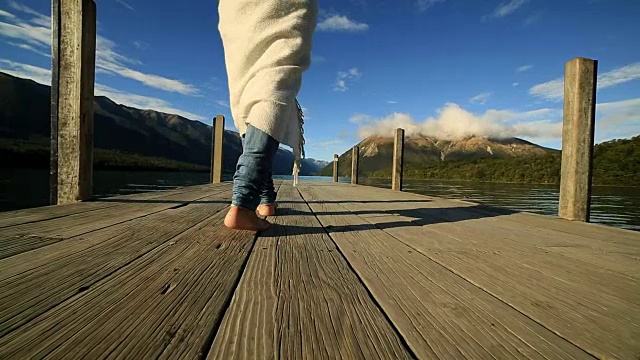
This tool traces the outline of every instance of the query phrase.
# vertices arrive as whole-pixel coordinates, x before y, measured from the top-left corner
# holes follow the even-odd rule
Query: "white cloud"
[[[597,104],[597,110],[600,110],[604,112],[611,113],[618,112],[629,109],[636,108],[640,108],[640,98],[633,99],[629,99],[621,101],[604,103]],[[640,118],[640,112],[636,115]]]
[[[36,24],[29,24],[17,19],[12,19],[10,23],[0,21],[0,35],[2,36],[27,42],[33,45],[45,48],[50,47],[51,37],[51,32],[50,28],[43,27]]]
[[[127,64],[134,65],[142,64],[140,62],[123,55],[117,51],[117,46],[113,41],[98,35],[97,39],[96,68],[109,72],[117,74],[123,77],[138,81],[150,87],[170,92],[174,92],[186,95],[196,95],[200,91],[194,86],[181,81],[154,74],[144,73],[130,68]]]
[[[449,103],[437,111],[437,116],[418,121],[405,113],[394,113],[382,119],[374,119],[368,115],[359,113],[352,116],[350,122],[359,125],[358,134],[359,138],[365,138],[371,135],[391,136],[395,128],[404,128],[407,136],[423,135],[445,140],[453,140],[473,136],[496,138],[518,137],[544,143],[561,141],[562,135],[562,109],[546,108],[523,112],[508,110],[488,110],[481,114],[475,114],[453,103]],[[596,143],[617,138],[627,138],[640,134],[640,97],[614,102],[596,104]]]
[[[502,18],[507,16],[511,14],[524,5],[529,1],[527,0],[511,0],[511,1],[503,3],[496,7],[492,13],[488,15],[482,17],[483,21],[494,18]]]
[[[180,81],[156,75],[143,73],[135,70],[115,64],[110,64],[106,67],[100,66],[105,70],[111,71],[121,76],[139,81],[147,86],[167,91],[179,93],[187,95],[195,95],[199,93],[198,89],[192,85],[186,84]]]
[[[398,104],[398,101],[389,100],[388,99],[387,104]]]
[[[364,124],[368,123],[373,120],[371,116],[365,114],[359,113],[355,113],[349,120],[350,122],[356,124]]]
[[[311,58],[311,62],[314,63],[318,64],[319,63],[324,63],[326,60],[327,59],[323,56],[317,55],[313,55],[312,53]]]
[[[206,117],[189,112],[174,108],[170,103],[164,100],[157,98],[134,94],[118,90],[102,84],[96,84],[95,89],[95,96],[105,96],[119,104],[140,109],[149,109],[169,114],[175,114],[193,120],[198,120],[203,121],[207,119]]]
[[[491,92],[483,92],[485,93],[481,93],[473,97],[469,100],[470,103],[475,104],[479,104],[483,105],[486,104],[489,98],[492,94]]]
[[[135,11],[135,9],[128,3],[123,0],[116,0],[116,2],[128,9],[132,11]]]
[[[597,104],[596,109],[596,127],[595,131],[596,137],[596,142],[600,142],[618,138],[626,138],[640,134],[640,98],[634,98],[621,101]]]
[[[135,47],[140,50],[145,50],[150,46],[146,43],[141,41],[132,41],[131,44]]]
[[[215,101],[216,105],[223,107],[230,108],[230,107],[227,101],[221,100],[217,100]]]
[[[536,97],[548,100],[561,101],[564,95],[564,82],[562,78],[560,78],[548,82],[535,85],[529,89],[529,94]]]
[[[496,17],[504,17],[514,12],[519,8],[528,2],[528,0],[511,0],[511,1],[504,3],[503,3],[495,9],[493,15]]]
[[[4,72],[17,77],[29,79],[41,84],[50,86],[51,82],[51,71],[47,69],[25,64],[14,62],[10,60],[0,58],[0,71]]]
[[[317,30],[321,31],[332,32],[360,32],[365,31],[369,29],[369,25],[355,21],[350,19],[346,16],[338,15],[334,15],[327,18],[321,22],[317,26]]]
[[[439,3],[445,2],[447,0],[416,0],[416,5],[419,11],[423,12],[427,10],[431,7]]]
[[[319,148],[325,148],[334,147],[338,145],[344,145],[346,140],[342,139],[333,139],[331,140],[324,141],[318,142],[307,142],[305,143],[305,147],[318,149]]]
[[[13,9],[25,13],[39,17],[44,15],[24,5],[18,3],[14,1],[8,1],[9,6]]]
[[[117,103],[124,105],[141,109],[149,109],[170,114],[176,114],[194,120],[207,120],[204,116],[174,108],[170,103],[164,100],[156,98],[124,92],[102,84],[96,83],[94,92],[96,96],[105,96]],[[0,58],[0,71],[17,77],[30,79],[44,85],[50,86],[51,82],[51,70],[26,64],[19,63]]]
[[[307,107],[301,106],[302,112],[305,120],[310,120],[311,118],[309,109]]]
[[[637,62],[602,74],[598,76],[598,88],[605,88],[614,86],[625,83],[631,81],[640,79],[640,62]]]
[[[97,35],[96,42],[96,66],[104,68],[108,70],[111,65],[125,66],[123,64],[140,65],[140,61],[133,59],[121,54],[116,50],[118,46],[116,43],[100,35]]]
[[[8,42],[10,45],[18,47],[38,54],[47,57],[51,58],[51,54],[40,50],[33,46],[28,44],[23,44],[11,42]]]
[[[512,85],[514,87],[516,87],[520,84],[518,82],[514,82]]]
[[[15,14],[14,16],[13,14],[6,11],[4,11],[0,9],[0,17],[13,18],[15,18]]]
[[[51,17],[40,13],[24,5],[18,3],[14,1],[9,1],[9,6],[15,10],[20,11],[20,12],[34,16],[34,18],[30,19],[30,22],[35,24],[46,28],[50,27],[51,23]]]
[[[96,71],[104,73],[114,73],[127,78],[138,81],[148,86],[166,91],[179,93],[187,95],[196,95],[200,91],[194,86],[183,82],[158,75],[144,73],[130,68],[131,65],[140,65],[139,61],[126,57],[117,51],[117,45],[112,41],[98,34],[96,48]],[[13,2],[8,3],[15,10],[34,17],[28,20],[15,17],[6,22],[0,21],[0,36],[16,39],[29,44],[35,50],[42,54],[50,52],[52,35],[50,26],[52,22],[50,18],[26,6]]]
[[[362,138],[375,134],[389,136],[397,127],[404,128],[407,136],[420,135],[434,137],[438,139],[450,140],[473,136],[497,138],[522,137],[539,140],[557,139],[561,137],[562,125],[562,111],[558,109],[542,109],[525,112],[517,112],[506,110],[488,110],[482,115],[474,114],[453,103],[447,103],[444,108],[438,110],[438,116],[428,118],[423,121],[416,121],[410,115],[403,113],[395,113],[385,118],[377,120],[372,120],[365,115],[359,115],[360,123],[358,134]]]
[[[359,72],[358,68],[354,67],[345,72],[338,72],[337,78],[335,83],[333,87],[334,91],[344,92],[348,90],[347,81],[357,80],[363,75]]]
[[[525,65],[518,67],[516,70],[516,72],[524,72],[529,70],[533,68],[533,65]]]
[[[599,75],[597,79],[597,85],[598,89],[603,89],[619,85],[631,81],[640,79],[640,61],[623,67],[617,68],[613,70]],[[564,78],[558,78],[553,80],[533,86],[529,91],[529,95],[551,101],[562,101],[564,96]]]

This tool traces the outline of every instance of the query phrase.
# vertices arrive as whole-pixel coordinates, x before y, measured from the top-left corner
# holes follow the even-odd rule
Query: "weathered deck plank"
[[[190,187],[184,187],[171,190],[166,190],[154,192],[146,192],[134,194],[116,196],[95,201],[81,202],[63,205],[57,205],[47,206],[0,212],[0,228],[53,219],[86,212],[122,205],[123,203],[115,202],[118,200],[145,200],[156,199],[167,196],[196,191],[203,186],[192,186]]]
[[[186,231],[211,215],[227,206],[230,190],[219,194],[216,189],[213,195],[189,206],[164,211],[65,240],[48,246],[0,260],[0,305],[0,336],[5,335],[75,295],[84,292],[99,281],[109,276],[155,248],[170,242],[172,238]]]
[[[0,254],[14,253],[0,261],[0,358],[223,358],[403,358],[480,359],[513,358],[536,359],[603,358],[638,359],[640,349],[640,233],[496,209],[467,202],[447,200],[382,189],[333,183],[302,183],[296,189],[287,181],[280,190],[281,209],[273,228],[256,238],[252,232],[232,232],[221,225],[231,195],[230,184],[209,185],[45,209],[36,209],[0,214]],[[20,234],[50,236],[51,242],[9,238]]]
[[[437,211],[439,204],[426,201],[421,205],[433,208],[418,207],[406,212],[396,206],[414,206],[418,204],[358,204],[358,198],[374,199],[381,196],[392,197],[391,191],[378,191],[374,194],[365,194],[365,188],[333,188],[328,199],[343,199],[342,207],[356,213],[365,209],[369,212],[361,215],[371,224],[382,229],[443,266],[504,301],[536,321],[597,356],[609,358],[631,358],[640,356],[640,289],[636,275],[639,271],[638,263],[620,273],[597,267],[592,264],[551,252],[546,248],[540,248],[540,243],[553,240],[548,230],[538,229],[522,224],[520,234],[511,226],[515,223],[504,221],[502,217],[476,218],[469,214],[467,208]],[[554,242],[561,243],[567,239],[572,243],[576,241],[573,234],[557,233]],[[397,223],[411,224],[414,220],[414,226],[398,227]],[[581,238],[582,243],[589,243],[590,238]],[[427,223],[423,224],[415,219],[425,219]],[[604,245],[593,240],[598,248]],[[611,244],[615,248],[621,244]],[[613,262],[610,256],[606,261]],[[636,246],[636,255],[640,246]]]
[[[208,347],[212,330],[220,320],[234,289],[246,258],[254,242],[255,234],[250,232],[235,232],[222,227],[225,212],[223,207],[219,212],[133,261],[92,286],[87,292],[74,296],[0,340],[0,357],[31,358],[46,356],[53,359],[78,358],[172,358],[176,359],[201,357]]]
[[[420,358],[457,359],[461,358],[478,359],[509,358],[543,359],[590,358],[588,354],[533,321],[504,303],[419,253],[357,215],[349,212],[343,205],[335,202],[339,197],[327,197],[328,188],[301,188],[303,195],[344,254],[416,353]],[[356,197],[366,199],[361,191]],[[404,226],[397,229],[405,230]]]
[[[638,244],[640,233],[612,228],[606,235],[593,240],[594,235],[586,236],[582,233],[589,229],[604,230],[600,227],[595,227],[591,224],[571,222],[550,217],[524,213],[511,213],[463,201],[456,201],[405,194],[390,198],[394,193],[383,191],[365,195],[372,200],[382,197],[386,199],[386,203],[368,203],[366,210],[378,215],[383,212],[398,215],[404,214],[409,218],[418,219],[415,225],[445,223],[437,226],[449,227],[451,223],[454,229],[459,221],[477,219],[476,224],[484,229],[484,236],[477,236],[478,241],[493,242],[495,235],[500,235],[500,239],[524,248],[537,247],[548,253],[556,253],[629,276],[640,277],[640,251]],[[350,195],[345,188],[333,188],[335,195],[342,194],[348,199],[359,199]],[[466,236],[460,244],[470,245]],[[535,241],[529,236],[522,235],[535,234]],[[582,229],[576,233],[570,232],[574,229]],[[561,230],[554,229],[561,224]],[[556,224],[547,227],[546,224]],[[395,198],[395,202],[389,201]],[[363,216],[367,216],[366,211]]]
[[[397,335],[351,270],[302,198],[293,186],[283,186],[279,193],[280,215],[274,218],[276,226],[259,237],[246,269],[209,354],[208,359],[242,359],[265,358],[301,359],[307,358],[320,359],[395,359],[410,358]]]
[[[205,197],[211,195],[212,189],[204,187],[197,188],[192,191],[179,192],[158,197],[144,198],[109,199],[104,202],[117,204],[117,205],[85,212],[77,213],[66,216],[35,222],[24,223],[3,228],[0,237],[0,260],[27,251],[29,251],[80,235],[143,217],[169,209],[178,207],[188,203],[200,200]],[[216,191],[223,192],[228,190],[228,185],[220,187]]]

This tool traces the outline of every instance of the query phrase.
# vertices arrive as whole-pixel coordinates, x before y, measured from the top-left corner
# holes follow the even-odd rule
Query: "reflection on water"
[[[403,190],[416,193],[446,198],[467,200],[488,205],[541,214],[556,216],[558,211],[559,189],[557,185],[485,183],[421,180],[403,180]],[[635,230],[640,230],[640,188],[624,187],[601,187],[597,186],[593,188],[591,214],[591,222]],[[382,179],[365,179],[360,180],[360,184],[388,188],[392,187],[390,181]]]
[[[209,181],[209,174],[205,173],[173,172],[135,172],[113,171],[94,171],[94,194],[98,197],[102,197],[143,192],[166,190],[182,186],[202,184]],[[20,169],[3,169],[0,173],[0,211],[49,205],[49,194],[48,171],[44,170]]]
[[[548,215],[557,215],[558,199],[559,195],[557,186],[551,185],[510,184],[434,181],[424,180],[404,180],[404,191],[454,199],[464,199],[489,205]],[[96,171],[94,175],[94,193],[100,197],[170,189],[180,186],[187,186],[208,183],[210,174],[204,173],[174,172],[142,172]],[[594,187],[592,201],[592,222],[640,231],[640,188],[616,187]],[[0,173],[0,211],[48,205],[48,172],[44,170],[3,169]],[[360,184],[390,188],[390,180],[363,178]],[[332,177],[301,177],[302,180],[325,181],[332,181]],[[291,179],[291,176],[274,176],[281,179]],[[349,182],[350,178],[340,178],[340,182]],[[230,180],[229,176],[223,180]]]

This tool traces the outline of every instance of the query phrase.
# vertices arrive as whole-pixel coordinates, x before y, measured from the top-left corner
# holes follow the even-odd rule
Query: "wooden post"
[[[356,146],[352,148],[352,161],[351,180],[351,184],[358,184],[359,164],[359,148],[360,147]]]
[[[592,179],[592,167],[594,139],[597,75],[597,61],[584,58],[575,58],[565,64],[562,154],[561,177],[559,207],[559,216],[565,219],[589,222],[590,214]]]
[[[404,148],[404,129],[399,128],[395,130],[394,143],[393,157],[392,182],[392,190],[402,191],[403,162]]]
[[[94,0],[52,0],[52,71],[51,116],[50,199],[51,204],[65,204],[89,199],[92,195],[93,159],[94,86],[95,78],[96,28],[96,6]]]
[[[223,115],[218,115],[213,119],[212,130],[212,143],[211,166],[211,183],[218,183],[222,182],[223,164],[223,153],[224,131],[224,125],[225,119]]]
[[[334,154],[333,169],[333,180],[334,182],[338,182],[338,174],[339,156],[336,154]]]

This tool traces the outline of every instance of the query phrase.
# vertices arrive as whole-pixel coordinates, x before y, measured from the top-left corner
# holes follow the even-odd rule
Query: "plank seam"
[[[586,354],[596,359],[601,359],[597,355],[592,353],[550,328],[525,313],[513,305],[497,296],[486,289],[464,277],[435,259],[431,257],[426,253],[406,242],[377,225],[354,213],[342,205],[337,204],[347,211],[350,212],[394,238],[408,247],[421,254],[457,277],[470,284],[509,307],[540,326],[581,350]],[[382,210],[391,215],[394,215],[386,210]]]
[[[0,225],[0,229],[21,225],[47,221],[67,217],[74,215],[107,209],[119,205],[119,203],[117,202],[110,203],[104,200],[109,200],[113,199],[120,200],[129,200],[126,198],[120,199],[116,197],[107,197],[103,198],[97,198],[87,201],[83,201],[79,203],[93,204],[97,204],[103,202],[106,206],[88,210],[80,210],[65,214],[44,219],[33,220],[15,224],[5,225]],[[165,197],[189,193],[188,188],[182,188],[171,189],[164,194],[160,194],[156,197],[151,198],[148,200],[160,200]],[[133,196],[142,194],[146,194],[143,192],[138,194],[134,194]],[[169,193],[169,192],[177,191],[175,193]],[[197,185],[192,187],[195,188],[199,186]],[[18,210],[26,210],[24,209],[15,209]],[[178,191],[179,190],[185,190],[183,191]]]
[[[572,341],[561,335],[557,332],[538,321],[522,311],[508,302],[504,300],[482,287],[459,274],[428,255],[424,252],[414,247],[391,234],[374,224],[371,224],[378,228],[415,251],[418,252],[427,258],[461,279],[465,281],[511,308],[538,325],[559,337],[565,341],[573,345],[595,359],[601,359],[597,355],[593,354]]]
[[[77,215],[81,213],[88,213],[101,210],[107,209],[119,205],[115,203],[114,204],[110,204],[103,207],[87,210],[79,210],[76,212],[65,214],[44,219],[42,219],[27,221],[21,223],[15,224],[4,225],[0,225],[0,229],[16,226],[35,223],[40,222],[63,218],[68,216]],[[93,202],[84,202],[87,203],[95,203]]]
[[[253,252],[259,236],[261,232],[256,232],[252,242],[251,247],[247,253],[239,272],[235,282],[232,287],[233,291],[231,291],[225,300],[221,315],[215,323],[214,323],[210,333],[206,341],[202,347],[200,354],[201,354],[200,359],[206,360],[213,346],[213,344],[217,336],[223,322],[231,306],[232,301],[238,289],[239,284],[244,275],[250,258]],[[281,187],[281,182],[276,190],[276,194]]]
[[[5,257],[0,258],[0,260],[10,259],[12,257],[48,247],[49,246],[85,235],[101,230],[114,226],[123,224],[131,221],[140,219],[166,211],[173,210],[177,205],[173,207],[167,208],[156,211],[146,214],[134,217],[118,222],[77,234],[71,237],[62,239],[58,241],[25,251],[18,253]],[[219,194],[230,190],[226,190],[214,193],[181,203],[180,207],[189,205],[190,204],[213,195]],[[11,225],[14,226],[20,226],[24,224],[19,224],[17,225]],[[46,219],[44,221],[53,220],[51,219]],[[103,210],[103,208],[95,210]]]
[[[249,259],[254,250],[259,234],[257,232],[252,241],[251,247],[246,256],[241,267],[238,275],[233,286],[233,291],[230,292],[225,300],[221,316],[216,320],[206,341],[202,347],[200,359],[206,360],[213,346],[214,341],[217,336],[223,321],[231,305],[232,300],[238,288],[239,283],[244,275]]]
[[[29,320],[29,322],[34,320],[46,314],[62,304],[75,298],[84,296],[89,291],[99,285],[99,283],[103,282],[108,278],[117,272],[155,251],[190,232],[195,228],[199,229],[202,225],[204,223],[217,214],[222,211],[226,211],[226,207],[217,211],[206,218],[172,237],[168,239],[164,242],[150,249],[146,252],[137,256],[129,261],[114,269],[103,276],[94,280],[92,283],[83,286],[79,289],[84,291],[78,291],[61,300],[56,304],[52,305],[41,314]],[[3,335],[5,337],[18,330],[27,323],[23,324],[23,325],[16,327]],[[59,346],[53,348],[49,353],[55,351]],[[84,327],[77,330],[81,331]]]
[[[295,188],[305,203],[311,213],[321,226],[324,232],[332,242],[336,249],[358,281],[363,287],[373,303],[383,316],[393,330],[400,342],[411,357],[413,359],[419,359],[415,353],[394,323],[383,309],[382,307],[373,294],[366,285],[364,281],[353,267],[345,255],[336,242],[324,226],[322,226],[322,222],[311,208],[299,189]]]

